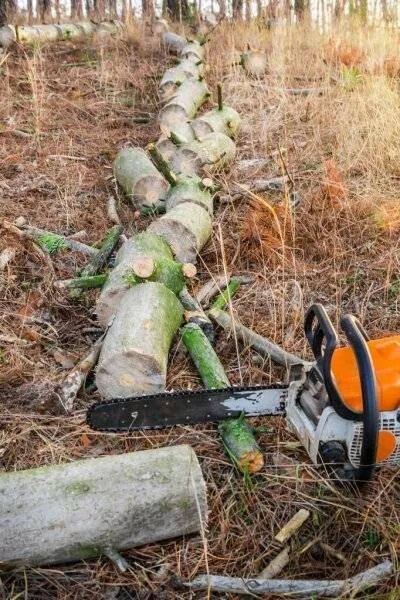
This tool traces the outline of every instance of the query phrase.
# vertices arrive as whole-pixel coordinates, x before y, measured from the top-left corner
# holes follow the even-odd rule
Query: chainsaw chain
[[[94,430],[113,433],[122,432],[126,432],[126,430],[117,427],[113,428],[108,428],[102,427],[100,430],[92,420],[92,414],[98,406],[107,406],[120,405],[128,401],[132,400],[132,396],[127,398],[117,398],[109,400],[101,400],[94,403],[88,409],[86,417],[86,424]],[[276,384],[267,385],[245,386],[231,387],[212,390],[213,394],[232,392],[250,392],[258,390],[281,389],[283,390],[288,388],[288,384],[278,383]],[[181,396],[186,398],[204,393],[205,395],[210,391],[201,388],[197,390],[190,390],[168,391],[155,394],[145,395],[146,399],[151,403],[152,399],[167,398],[171,396],[177,397]],[[161,424],[160,426],[155,426],[143,427],[143,429],[164,429],[165,425]],[[282,416],[284,416],[284,406],[282,406]],[[138,396],[137,399],[145,397],[143,396]]]

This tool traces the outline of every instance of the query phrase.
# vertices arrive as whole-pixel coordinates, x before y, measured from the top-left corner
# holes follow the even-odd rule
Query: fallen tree
[[[0,28],[0,47],[6,48],[14,42],[25,44],[58,41],[62,41],[72,39],[82,39],[85,37],[95,35],[102,36],[116,34],[122,27],[122,22],[115,21],[104,21],[99,23],[95,23],[91,21],[84,21],[75,23],[57,24],[45,24],[32,26],[26,25],[8,25]]]
[[[201,470],[195,454],[189,446],[175,446],[165,448],[77,461],[70,463],[2,474],[0,481],[0,517],[2,532],[0,539],[0,563],[4,567],[44,565],[85,559],[203,530],[207,518],[206,489]]]

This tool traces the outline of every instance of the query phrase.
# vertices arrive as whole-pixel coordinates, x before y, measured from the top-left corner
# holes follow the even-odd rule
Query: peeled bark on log
[[[342,580],[291,580],[248,578],[237,578],[214,575],[199,575],[190,582],[183,584],[185,588],[193,590],[205,590],[233,594],[258,595],[271,594],[280,597],[301,598],[312,598],[341,597],[348,594],[352,596],[356,593],[378,584],[392,575],[394,570],[392,562],[387,560],[382,563],[350,578]]]
[[[193,62],[202,61],[205,53],[204,46],[205,45],[201,45],[198,41],[194,40],[194,41],[189,42],[182,48],[181,52],[181,56],[186,59],[192,60]]]
[[[173,54],[179,55],[187,43],[187,40],[183,37],[172,32],[167,31],[162,34],[162,41],[166,49]]]
[[[189,78],[184,81],[179,87],[176,93],[173,97],[162,109],[159,116],[160,124],[169,127],[181,122],[193,118],[200,107],[209,95],[208,87],[204,80]]]
[[[152,223],[146,231],[159,235],[165,239],[171,248],[178,261],[185,263],[196,263],[197,254],[209,239],[212,229],[212,221],[208,212],[203,208],[191,202],[185,202],[174,207],[168,213]]]
[[[223,104],[222,110],[217,108],[210,111],[199,117],[192,122],[192,127],[196,136],[199,141],[210,133],[215,132],[223,133],[232,138],[236,137],[238,133],[240,125],[240,115],[232,108]]]
[[[96,383],[101,396],[105,398],[125,397],[154,392],[165,390],[168,354],[172,340],[182,320],[182,307],[175,294],[164,285],[156,282],[147,282],[135,286],[126,292],[103,343],[96,374]]]
[[[206,487],[197,458],[191,447],[183,445],[75,461],[70,463],[2,474],[0,481],[2,535],[0,539],[0,562],[10,567],[44,565],[82,560],[178,536],[196,532],[203,529],[207,518]]]
[[[201,141],[195,140],[184,145],[179,151],[173,160],[172,165],[173,170],[178,173],[189,175],[199,174],[205,166],[209,170],[226,167],[233,162],[236,154],[236,145],[225,133],[216,132],[206,135]]]
[[[178,293],[185,285],[185,280],[181,266],[174,263],[172,253],[167,243],[160,236],[144,232],[136,235],[126,241],[122,246],[117,254],[114,268],[110,273],[107,281],[102,290],[96,305],[96,311],[99,322],[102,326],[106,326],[117,310],[123,297],[131,287],[140,281],[140,277],[135,277],[132,266],[140,259],[152,259],[158,267],[157,272],[153,274],[155,279],[167,285],[174,293]]]
[[[166,211],[169,212],[175,207],[186,202],[190,202],[198,205],[205,209],[211,216],[213,213],[213,197],[209,190],[205,187],[200,178],[188,176],[182,176],[177,178],[176,183],[170,187],[166,197]]]
[[[124,192],[130,199],[135,207],[149,206],[156,205],[164,200],[166,192],[168,188],[168,184],[153,164],[145,152],[140,148],[127,148],[120,150],[114,162],[113,168],[115,177]]]
[[[249,49],[241,55],[241,64],[245,71],[250,75],[256,77],[262,77],[266,72],[268,64],[267,57],[265,53],[260,51],[254,50]]]

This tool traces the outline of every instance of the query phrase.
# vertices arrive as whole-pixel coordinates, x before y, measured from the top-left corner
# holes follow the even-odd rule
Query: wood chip
[[[305,509],[300,509],[288,522],[278,533],[275,537],[275,540],[281,543],[285,543],[303,524],[310,516],[310,512]]]

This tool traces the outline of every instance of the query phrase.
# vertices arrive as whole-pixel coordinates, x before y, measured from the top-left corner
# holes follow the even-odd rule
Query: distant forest
[[[0,0],[0,26],[10,23],[49,23],[88,18],[97,20],[106,19],[127,19],[133,16],[144,16],[151,21],[159,13],[173,20],[193,20],[201,11],[206,10],[217,14],[219,19],[230,18],[238,20],[256,18],[262,20],[268,25],[279,19],[289,21],[312,21],[322,24],[340,19],[345,16],[354,16],[366,24],[370,22],[375,23],[380,21],[397,26],[399,22],[400,2],[396,0],[198,0],[194,2],[187,0],[163,0],[159,10],[156,0],[65,0],[27,0],[24,8],[20,7],[18,0]]]

